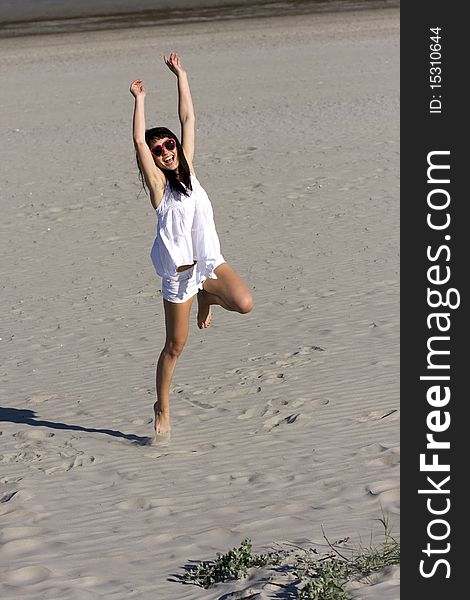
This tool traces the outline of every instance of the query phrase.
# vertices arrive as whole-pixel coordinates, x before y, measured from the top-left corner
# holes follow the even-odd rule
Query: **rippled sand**
[[[251,537],[255,552],[285,540],[302,545],[323,543],[321,525],[332,540],[349,535],[356,544],[382,532],[373,520],[387,513],[398,533],[399,496],[398,115],[399,18],[396,10],[385,10],[30,38],[0,40],[2,103],[2,230],[2,376],[0,514],[1,598],[16,598],[208,600],[249,589],[260,598],[275,598],[269,572],[207,590],[178,583],[188,561],[209,559]],[[255,296],[255,310],[246,316],[215,309],[211,329],[198,330],[194,305],[192,331],[176,372],[172,393],[173,436],[167,445],[151,445],[155,362],[164,341],[162,299],[149,255],[155,228],[155,215],[139,184],[131,139],[132,98],[128,91],[130,81],[141,77],[147,85],[147,124],[177,128],[175,80],[159,57],[175,48],[189,72],[197,115],[196,173],[211,197],[224,256],[243,276]],[[370,585],[354,590],[357,598],[394,600],[399,598],[397,569],[381,573]]]

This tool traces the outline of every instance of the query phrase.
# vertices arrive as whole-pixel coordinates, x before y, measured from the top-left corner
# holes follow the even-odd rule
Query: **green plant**
[[[384,529],[384,541],[377,546],[361,547],[361,551],[357,555],[354,560],[358,575],[362,578],[366,577],[370,574],[386,566],[399,564],[400,560],[400,544],[391,534],[391,529],[388,517],[383,516],[378,520],[382,525]]]
[[[351,597],[346,588],[348,583],[354,581],[366,581],[372,573],[386,566],[400,564],[400,543],[392,537],[388,519],[383,516],[379,521],[384,529],[384,539],[379,545],[360,546],[359,549],[346,547],[349,538],[330,543],[323,530],[323,536],[331,550],[321,556],[315,548],[304,549],[293,545],[297,550],[283,548],[262,554],[253,554],[251,540],[245,538],[239,547],[231,550],[224,554],[218,553],[214,561],[205,561],[190,569],[182,578],[187,582],[206,588],[216,583],[246,577],[250,567],[275,567],[282,564],[284,574],[289,573],[295,579],[285,586],[292,585],[298,600],[347,600]]]
[[[322,600],[346,600],[349,596],[342,587],[347,582],[348,574],[348,570],[346,565],[331,560],[320,563],[317,561],[308,566],[306,570],[296,572],[299,582],[295,585],[296,595],[299,600],[321,599]]]
[[[252,545],[250,539],[245,538],[239,547],[231,550],[224,554],[217,553],[215,561],[205,561],[190,570],[183,579],[196,585],[206,588],[215,583],[226,581],[232,579],[238,579],[246,576],[249,568],[254,567],[259,567],[278,564],[281,559],[282,552],[271,552],[264,554],[252,554]]]
[[[370,574],[386,566],[400,564],[400,543],[391,536],[389,520],[384,516],[378,521],[384,526],[384,541],[376,546],[371,545],[367,547],[360,546],[359,550],[353,550],[349,552],[350,556],[345,556],[345,552],[340,552],[338,547],[348,540],[347,538],[338,542],[331,543],[323,531],[323,536],[332,551],[320,558],[312,556],[307,550],[303,556],[297,556],[294,568],[298,581],[295,587],[298,600],[347,600],[351,597],[345,588],[347,582],[367,580]]]

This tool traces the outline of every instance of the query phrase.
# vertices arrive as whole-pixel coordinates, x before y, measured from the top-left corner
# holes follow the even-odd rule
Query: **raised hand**
[[[130,86],[130,91],[132,95],[136,98],[138,96],[144,96],[145,98],[146,93],[142,82],[143,81],[138,79],[133,82]]]
[[[173,51],[168,58],[165,54],[163,57],[165,62],[169,69],[178,77],[186,73],[186,72],[182,66],[180,58],[178,54]]]

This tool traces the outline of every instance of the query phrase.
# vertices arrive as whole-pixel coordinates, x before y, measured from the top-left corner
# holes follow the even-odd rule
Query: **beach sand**
[[[392,9],[9,39],[1,40],[2,224],[2,385],[0,477],[0,597],[7,599],[154,599],[278,598],[279,589],[259,573],[206,590],[177,581],[190,560],[208,560],[250,538],[257,553],[279,542],[324,546],[321,526],[331,540],[349,536],[354,544],[381,541],[381,527],[375,520],[387,514],[397,535],[399,512],[399,170],[399,12]],[[172,438],[168,444],[151,445],[155,364],[165,339],[161,289],[149,257],[155,230],[155,213],[139,185],[131,135],[133,100],[128,90],[131,80],[142,78],[147,88],[147,125],[165,125],[178,131],[175,79],[162,62],[161,54],[177,50],[188,72],[197,116],[196,173],[211,198],[223,254],[251,288],[256,308],[246,316],[215,309],[211,329],[199,331],[194,302],[189,340],[177,367],[172,390]],[[354,591],[356,598],[398,600],[398,569],[393,567]]]

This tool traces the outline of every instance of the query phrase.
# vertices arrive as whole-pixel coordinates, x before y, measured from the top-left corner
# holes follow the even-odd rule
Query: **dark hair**
[[[171,189],[187,196],[192,189],[190,174],[190,169],[182,147],[176,135],[170,129],[163,127],[154,127],[145,131],[145,141],[150,148],[156,140],[162,139],[167,137],[175,139],[178,157],[178,168],[175,170],[161,169],[170,185]],[[145,182],[137,154],[136,152],[136,158],[142,185],[145,190]]]

